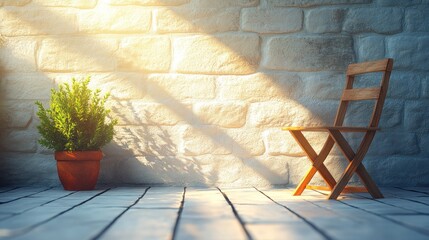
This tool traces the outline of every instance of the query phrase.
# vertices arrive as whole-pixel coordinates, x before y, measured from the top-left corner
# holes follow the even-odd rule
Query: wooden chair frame
[[[349,65],[346,74],[346,85],[343,92],[340,103],[333,126],[313,127],[286,127],[282,129],[289,131],[313,164],[295,190],[293,196],[301,195],[305,189],[327,189],[332,190],[327,199],[337,199],[341,192],[361,192],[367,190],[373,198],[383,198],[382,193],[368,173],[362,162],[369,148],[377,130],[388,87],[391,72],[393,65],[393,59],[384,59],[382,60],[358,63]],[[374,108],[372,114],[370,122],[368,127],[355,127],[343,126],[349,101],[375,100]],[[334,178],[324,164],[325,160],[332,149],[335,143],[342,152],[349,163],[338,182]],[[381,83],[379,88],[353,88],[355,76],[361,74],[370,73],[372,72],[383,72]],[[319,154],[317,154],[303,134],[302,131],[323,131],[329,134],[327,139]],[[363,140],[355,153],[343,135],[342,132],[364,132]],[[317,171],[320,173],[323,179],[327,183],[328,187],[307,186]],[[365,188],[353,187],[346,187],[354,173],[357,173]]]

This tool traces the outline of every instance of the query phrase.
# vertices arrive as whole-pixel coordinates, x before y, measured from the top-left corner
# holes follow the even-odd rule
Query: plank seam
[[[10,203],[11,202],[16,201],[20,199],[26,198],[37,194],[43,192],[47,191],[53,188],[54,187],[50,187],[50,188],[45,189],[41,191],[27,195],[20,197],[18,197],[18,198],[3,202],[0,202],[0,206],[2,204]]]
[[[183,210],[184,206],[186,191],[186,187],[184,187],[184,192],[183,190],[181,205],[180,203],[179,209],[177,214],[177,218],[173,229],[172,240],[174,240],[176,238],[179,224]]]

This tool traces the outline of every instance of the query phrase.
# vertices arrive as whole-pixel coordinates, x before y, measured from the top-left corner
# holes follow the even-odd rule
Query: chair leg
[[[362,161],[367,152],[372,141],[375,135],[375,131],[370,131],[366,133],[358,150],[356,155],[341,133],[337,130],[330,130],[329,132],[330,134],[346,157],[350,162],[348,166],[335,187],[334,188],[328,198],[331,199],[336,199],[346,186],[350,180],[354,172],[356,172],[367,189],[370,194],[375,198],[382,198],[383,196],[378,188],[362,164]]]
[[[323,147],[319,155],[316,154],[316,153],[309,143],[305,137],[300,131],[294,130],[290,132],[300,146],[306,154],[307,156],[314,165],[309,169],[307,173],[295,190],[293,194],[294,196],[298,196],[302,194],[308,184],[314,176],[317,171],[321,174],[323,178],[331,190],[336,184],[335,180],[323,163],[326,158],[331,150],[333,146],[334,142],[332,138],[329,136]]]

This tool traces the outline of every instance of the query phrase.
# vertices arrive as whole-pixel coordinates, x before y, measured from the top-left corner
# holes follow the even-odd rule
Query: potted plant
[[[65,190],[90,190],[94,189],[98,178],[100,166],[100,161],[103,155],[100,149],[112,140],[114,133],[114,127],[117,123],[116,119],[108,119],[109,110],[104,107],[105,103],[109,96],[109,94],[100,97],[100,89],[93,91],[88,87],[90,80],[90,76],[80,81],[73,78],[71,84],[66,83],[60,84],[58,90],[51,89],[50,109],[46,109],[40,101],[36,102],[38,109],[37,115],[40,119],[40,123],[37,127],[41,136],[39,143],[44,146],[55,151],[55,158],[57,161],[57,169],[59,178]]]

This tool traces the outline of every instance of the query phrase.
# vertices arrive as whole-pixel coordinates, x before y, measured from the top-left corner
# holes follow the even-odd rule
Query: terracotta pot
[[[58,175],[63,186],[65,190],[75,191],[86,190],[93,190],[97,182],[100,166],[100,161],[102,158],[102,151],[59,151],[55,153],[55,158],[57,161],[57,167]]]

